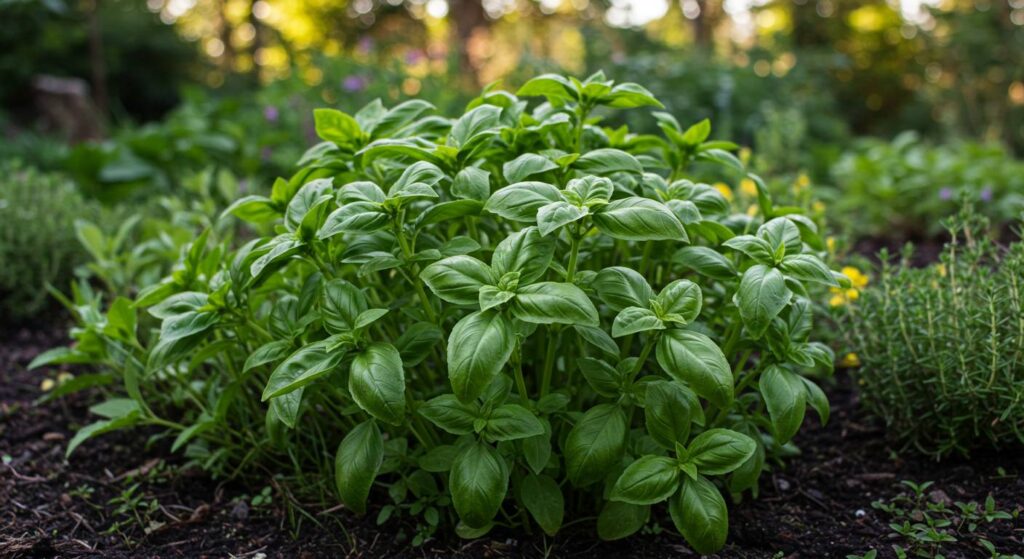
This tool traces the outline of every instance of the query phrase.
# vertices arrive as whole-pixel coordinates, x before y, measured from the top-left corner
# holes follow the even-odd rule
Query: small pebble
[[[855,517],[858,518],[862,518],[866,516],[866,511],[863,509],[857,509],[855,512]]]
[[[777,488],[781,491],[785,492],[790,490],[791,486],[790,482],[783,478],[778,478],[777,483]]]

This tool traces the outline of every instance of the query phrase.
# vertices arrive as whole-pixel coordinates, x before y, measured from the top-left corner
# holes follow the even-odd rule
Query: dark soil
[[[252,506],[250,497],[261,490],[216,481],[183,466],[184,458],[170,454],[164,443],[146,444],[149,433],[134,431],[110,434],[87,442],[66,463],[63,452],[74,428],[86,422],[90,395],[77,395],[61,402],[34,406],[33,401],[41,395],[40,382],[58,371],[25,372],[25,365],[40,351],[63,341],[60,327],[48,330],[19,330],[0,337],[0,541],[0,557],[541,557],[695,557],[673,530],[666,510],[654,510],[661,528],[620,542],[602,543],[592,538],[592,525],[583,521],[553,540],[497,532],[479,541],[432,541],[419,548],[409,548],[398,534],[409,527],[389,525],[375,527],[373,513],[361,520],[342,511],[307,508],[320,525],[307,520],[296,531],[280,503],[286,498],[279,489],[273,492],[275,505]],[[877,548],[880,557],[895,557],[891,544],[907,545],[904,539],[891,537],[888,515],[871,507],[873,500],[888,500],[906,491],[900,480],[934,481],[930,496],[937,501],[982,501],[991,494],[1001,510],[1022,512],[1024,506],[1023,453],[977,454],[973,461],[953,460],[941,463],[893,451],[880,428],[860,413],[850,379],[842,373],[831,391],[833,418],[825,428],[811,418],[796,441],[804,453],[764,480],[761,497],[732,506],[729,545],[717,556],[745,558],[839,558]],[[1018,519],[981,525],[978,530],[1003,553],[1024,553],[1024,524]],[[941,548],[947,558],[990,557],[970,537]]]

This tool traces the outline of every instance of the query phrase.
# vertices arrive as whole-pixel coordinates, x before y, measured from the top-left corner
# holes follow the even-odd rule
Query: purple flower
[[[272,123],[276,123],[279,118],[279,111],[276,106],[269,105],[264,108],[264,116],[266,121]]]
[[[418,63],[424,59],[424,54],[422,50],[418,49],[412,49],[407,52],[405,58],[406,64],[410,65],[414,65]]]
[[[269,161],[271,158],[273,153],[273,149],[269,146],[264,146],[261,151],[261,159],[264,161]]]
[[[948,187],[943,187],[939,192],[939,198],[942,200],[951,200],[953,196],[953,190]]]
[[[366,54],[370,53],[374,47],[374,42],[373,38],[368,36],[364,36],[359,40],[357,48],[361,53]]]
[[[342,83],[343,89],[350,92],[359,92],[366,88],[368,81],[366,78],[356,75],[350,75],[345,78]]]
[[[980,192],[980,200],[987,202],[992,200],[993,194],[992,188],[987,186]]]

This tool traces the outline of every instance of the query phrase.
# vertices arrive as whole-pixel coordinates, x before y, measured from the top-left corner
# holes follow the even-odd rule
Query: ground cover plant
[[[602,539],[622,538],[642,529],[652,511],[666,511],[692,548],[704,554],[722,548],[729,528],[725,494],[756,493],[761,473],[795,450],[790,443],[810,406],[825,421],[829,403],[812,377],[832,370],[830,349],[811,338],[815,288],[849,283],[826,266],[816,225],[793,207],[776,207],[756,175],[756,211],[736,213],[719,189],[687,179],[694,161],[739,167],[732,143],[711,140],[708,120],[683,128],[670,114],[653,112],[663,135],[636,135],[602,126],[593,109],[659,107],[659,102],[637,83],[613,84],[598,73],[583,81],[549,74],[528,81],[516,94],[489,88],[455,120],[432,115],[430,104],[413,100],[388,109],[376,101],[352,116],[330,108],[316,111],[316,130],[324,141],[306,152],[295,175],[275,182],[270,194],[240,197],[224,214],[253,224],[251,239],[239,246],[232,235],[208,227],[184,248],[173,272],[135,295],[105,302],[84,283],[69,302],[77,320],[72,346],[47,352],[33,364],[92,363],[100,370],[59,388],[61,394],[100,384],[112,397],[91,409],[99,420],[83,428],[68,444],[68,455],[89,438],[127,427],[151,426],[198,464],[219,475],[271,475],[325,501],[338,500],[357,513],[376,509],[382,522],[396,516],[418,519],[420,543],[441,527],[472,539],[498,524],[555,533],[566,523],[599,512],[595,528]]]
[[[990,238],[987,221],[969,211],[948,225],[951,238],[936,265],[914,269],[905,263],[912,256],[909,249],[900,263],[894,265],[884,252],[876,287],[862,291],[856,304],[842,307],[848,342],[862,364],[857,374],[865,407],[886,421],[890,436],[935,457],[957,453],[964,454],[980,446],[1019,448],[1024,439],[1024,360],[1024,318],[1021,279],[1024,275],[1024,244],[1019,241],[1004,247]]]

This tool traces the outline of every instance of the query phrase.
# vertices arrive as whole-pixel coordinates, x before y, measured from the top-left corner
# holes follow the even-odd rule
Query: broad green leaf
[[[410,199],[415,198],[437,198],[437,194],[432,188],[445,177],[443,171],[432,163],[425,161],[420,161],[408,166],[399,178],[388,190],[388,198]]]
[[[678,490],[680,471],[674,459],[661,456],[647,455],[636,460],[623,471],[613,487],[609,499],[615,501],[620,501],[637,505],[651,505],[664,501]]]
[[[432,349],[439,347],[443,336],[442,330],[432,323],[420,322],[411,325],[400,335],[394,344],[400,353],[401,358],[406,367],[413,367],[421,362],[431,353]]]
[[[483,433],[486,438],[492,442],[522,439],[544,434],[544,426],[533,413],[520,405],[512,404],[505,404],[495,409],[487,420]]]
[[[838,288],[840,284],[833,275],[831,270],[816,256],[808,254],[795,254],[786,256],[780,264],[780,269],[786,274],[800,281],[819,283],[829,286]]]
[[[486,202],[484,210],[498,215],[512,221],[535,223],[539,209],[550,203],[563,200],[562,194],[552,185],[540,182],[529,181],[512,184],[494,192]]]
[[[776,269],[758,264],[748,269],[743,276],[736,296],[736,302],[745,325],[751,336],[756,339],[760,338],[774,319],[789,302],[793,294],[786,285],[783,275]]]
[[[663,108],[663,105],[654,97],[652,93],[645,88],[635,83],[627,83],[615,85],[610,92],[601,99],[603,103],[616,108],[633,108],[647,106],[651,106]]]
[[[333,334],[349,332],[355,329],[358,317],[368,309],[366,298],[360,289],[348,281],[341,279],[334,279],[323,284],[320,299],[320,313],[326,329]]]
[[[612,335],[615,337],[620,337],[640,332],[654,330],[661,330],[665,328],[664,322],[652,311],[646,308],[636,307],[627,307],[618,313],[613,322]]]
[[[329,214],[318,232],[318,238],[323,240],[342,233],[371,233],[382,229],[388,225],[390,218],[380,204],[371,202],[354,202],[345,204]]]
[[[445,394],[427,401],[417,408],[417,412],[438,427],[454,435],[465,435],[474,432],[474,423],[478,418],[478,411],[471,405],[462,403],[454,395]]]
[[[349,391],[360,408],[379,420],[396,425],[401,424],[405,415],[405,378],[403,366],[399,352],[394,346],[384,343],[373,343],[354,356],[350,368]]]
[[[786,217],[777,217],[760,226],[757,233],[759,237],[765,239],[769,244],[773,253],[777,251],[780,246],[785,246],[785,255],[795,255],[800,253],[802,249],[802,242],[799,229],[795,223]]]
[[[680,318],[684,324],[694,322],[701,311],[703,298],[700,286],[689,280],[681,279],[672,282],[665,286],[658,295],[656,300],[665,319],[678,322]],[[672,318],[667,315],[678,315]]]
[[[556,238],[542,235],[536,227],[529,227],[508,236],[495,247],[491,263],[498,278],[509,272],[520,272],[519,283],[524,286],[543,278],[553,257],[556,245]]]
[[[509,468],[499,453],[487,443],[475,442],[465,446],[452,465],[449,478],[449,486],[454,507],[462,522],[470,527],[481,528],[489,524],[497,513],[505,497],[508,488]]]
[[[587,382],[598,394],[608,397],[618,397],[623,379],[622,374],[613,367],[604,361],[587,357],[578,359],[578,364],[583,375]]]
[[[807,390],[799,376],[781,367],[772,365],[765,369],[760,375],[759,386],[762,397],[768,410],[774,436],[781,445],[787,442],[798,432],[803,422],[806,409]]]
[[[274,362],[284,358],[289,354],[292,347],[291,341],[287,340],[276,340],[267,343],[261,346],[248,356],[243,367],[243,374],[255,368]]]
[[[253,195],[248,195],[237,200],[225,209],[222,215],[233,215],[238,218],[251,223],[265,223],[273,221],[281,217],[280,210],[271,199],[263,196]]]
[[[635,157],[621,150],[612,148],[602,148],[589,151],[581,155],[571,166],[576,169],[586,174],[604,176],[620,172],[625,172],[640,175],[643,171],[643,166]]]
[[[634,241],[669,240],[687,241],[688,237],[682,224],[668,207],[656,201],[639,197],[631,197],[614,201],[598,209],[593,216],[594,222],[601,231],[615,238]]]
[[[556,481],[547,475],[531,475],[525,477],[521,483],[520,494],[523,504],[543,531],[550,536],[554,536],[561,527],[564,515],[565,504],[561,489]]]
[[[519,289],[512,303],[512,312],[517,318],[526,322],[541,324],[579,324],[597,326],[599,319],[597,311],[590,299],[579,287],[569,283],[539,282]]]
[[[382,436],[374,420],[370,419],[358,425],[349,432],[339,445],[335,458],[335,485],[342,502],[350,509],[359,514],[366,513],[366,501],[370,490],[383,462],[384,452]]]
[[[484,311],[498,307],[503,304],[514,298],[516,292],[503,290],[490,285],[481,287],[478,296],[478,302],[481,310]]]
[[[107,419],[95,422],[79,429],[69,442],[68,446],[65,453],[65,458],[69,457],[82,443],[91,438],[116,430],[133,426],[137,424],[139,419],[139,411],[131,414],[111,419]]]
[[[511,355],[514,345],[513,327],[509,319],[497,311],[491,310],[472,313],[460,320],[453,329],[449,338],[447,357],[449,378],[456,396],[463,402],[470,402],[480,396],[501,370]]]
[[[666,330],[658,343],[656,354],[657,360],[665,372],[692,387],[694,391],[720,408],[726,408],[731,405],[734,393],[732,372],[722,350],[708,337],[697,332],[686,330]]]
[[[585,206],[598,205],[602,205],[606,203],[611,199],[614,192],[614,185],[610,179],[604,177],[588,176],[570,180],[566,189],[577,197]]]
[[[817,413],[822,424],[827,424],[830,416],[830,407],[828,399],[826,395],[818,385],[812,381],[804,377],[800,377],[806,391],[806,398],[807,402]]]
[[[710,248],[701,246],[687,246],[678,250],[673,257],[673,261],[702,275],[715,279],[727,280],[737,277],[737,272],[732,262],[722,254]]]
[[[594,278],[592,285],[600,299],[614,311],[620,311],[627,307],[647,307],[654,296],[654,292],[644,277],[630,268],[616,266],[602,269]]]
[[[597,520],[597,532],[600,539],[607,541],[623,539],[639,531],[648,522],[651,507],[647,506],[636,505],[618,501],[606,501]]]
[[[580,335],[580,337],[590,345],[600,350],[608,356],[618,357],[619,353],[619,348],[615,342],[605,331],[593,326],[586,326],[577,324],[573,326],[574,330]]]
[[[701,405],[696,395],[689,389],[677,382],[661,381],[649,383],[646,389],[644,413],[647,432],[658,444],[667,449],[674,449],[677,443],[685,444],[688,440],[692,422]]]
[[[727,240],[723,244],[727,247],[742,253],[762,264],[772,264],[774,261],[774,249],[766,240],[752,235],[740,235]]]
[[[480,288],[486,285],[495,285],[499,278],[486,264],[475,258],[464,255],[458,255],[435,262],[422,270],[419,277],[438,297],[450,303],[466,305],[475,305],[478,301]]]
[[[437,223],[441,223],[468,216],[476,216],[480,214],[483,208],[483,202],[478,200],[465,199],[445,202],[432,205],[420,215],[416,222],[416,227],[420,228]]]
[[[345,356],[345,349],[328,351],[329,341],[323,340],[305,346],[294,352],[279,365],[275,369],[271,374],[264,389],[262,396],[263,401],[281,396],[304,386],[333,371]]]
[[[520,182],[531,176],[559,168],[558,164],[555,163],[549,159],[538,154],[530,153],[526,153],[503,165],[503,174],[509,184]]]
[[[544,96],[554,105],[559,106],[568,101],[576,99],[578,95],[572,83],[562,76],[555,74],[544,74],[530,80],[517,90],[516,95],[522,97]]]
[[[689,545],[700,554],[709,554],[717,552],[724,546],[728,532],[728,513],[725,502],[716,486],[709,479],[699,475],[696,479],[684,477],[681,492],[670,501],[669,511],[676,528],[684,537]]]
[[[757,447],[755,441],[746,435],[732,430],[715,428],[701,433],[688,445],[689,461],[695,464],[702,475],[721,475],[731,472],[739,467],[751,457]]]
[[[621,460],[625,449],[627,430],[627,424],[625,414],[619,406],[614,404],[598,404],[588,410],[569,432],[564,446],[566,469],[570,481],[577,487],[583,487],[601,481]]]
[[[314,112],[314,121],[316,133],[321,139],[341,145],[354,144],[361,138],[361,131],[359,123],[352,117],[342,111],[326,108],[316,108]]]
[[[555,231],[563,226],[581,219],[587,215],[587,210],[564,201],[555,201],[540,207],[537,212],[537,222],[540,233],[545,236]]]
[[[462,199],[473,200],[484,202],[491,196],[490,177],[490,173],[482,169],[475,167],[467,167],[458,173],[453,181],[451,188],[452,195]]]

